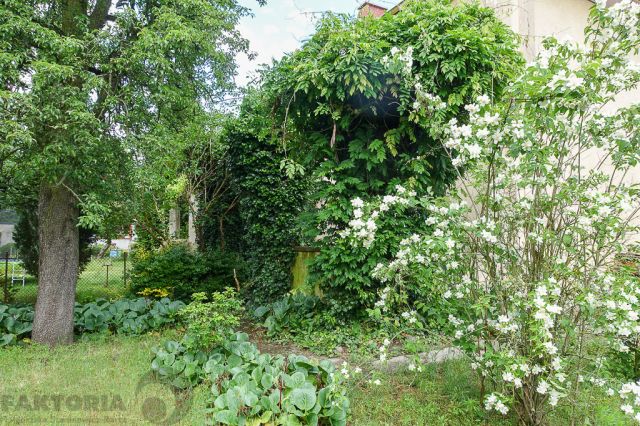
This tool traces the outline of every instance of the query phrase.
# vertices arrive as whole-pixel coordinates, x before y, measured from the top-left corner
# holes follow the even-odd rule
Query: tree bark
[[[71,191],[61,186],[55,187],[44,183],[40,190],[38,207],[39,241],[39,266],[38,291],[32,335],[33,341],[52,346],[72,343],[74,324],[73,318],[79,259],[79,238],[77,225],[79,213],[77,201]]]

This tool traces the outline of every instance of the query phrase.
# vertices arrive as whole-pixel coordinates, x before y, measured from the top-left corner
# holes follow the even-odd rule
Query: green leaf
[[[301,410],[306,411],[310,411],[315,406],[317,398],[314,390],[307,388],[295,388],[291,393],[289,397],[291,401],[295,406]]]

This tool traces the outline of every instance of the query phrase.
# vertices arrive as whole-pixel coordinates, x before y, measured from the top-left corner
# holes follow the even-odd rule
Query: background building
[[[0,255],[3,255],[5,251],[9,251],[12,246],[14,242],[13,237],[13,232],[18,219],[16,213],[10,210],[0,210]]]

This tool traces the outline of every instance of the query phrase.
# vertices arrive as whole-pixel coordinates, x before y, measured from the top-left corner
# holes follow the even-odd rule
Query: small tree
[[[592,10],[584,47],[548,38],[539,57],[508,90],[504,103],[492,105],[489,96],[480,96],[465,108],[467,114],[442,124],[441,139],[461,177],[458,188],[445,197],[419,197],[400,186],[395,194],[363,207],[344,236],[355,244],[376,239],[376,219],[396,205],[425,210],[430,232],[405,238],[393,261],[378,266],[373,274],[388,284],[374,312],[383,315],[408,283],[416,281],[447,320],[445,328],[455,345],[468,355],[481,380],[484,408],[506,414],[513,406],[522,424],[539,425],[546,423],[549,411],[566,398],[571,405],[587,386],[605,386],[607,376],[603,363],[611,347],[624,352],[635,350],[640,329],[638,302],[640,282],[617,275],[610,264],[637,228],[640,187],[629,180],[640,159],[639,105],[615,109],[616,95],[639,86],[640,68],[629,59],[640,50],[640,4],[624,0],[607,10],[602,3]],[[414,120],[420,123],[436,120],[443,103],[436,94],[418,91]],[[638,385],[625,385],[619,395],[632,400],[622,410],[637,418]],[[404,318],[416,318],[409,312]]]

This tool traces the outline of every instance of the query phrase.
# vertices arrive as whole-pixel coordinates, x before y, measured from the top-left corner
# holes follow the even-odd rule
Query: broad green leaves
[[[290,355],[287,360],[281,356],[273,357],[267,354],[260,354],[255,345],[249,343],[245,333],[236,333],[207,355],[201,352],[193,355],[183,344],[167,341],[163,347],[154,349],[155,356],[151,368],[163,379],[180,388],[190,387],[207,378],[212,384],[212,406],[209,411],[214,422],[230,425],[259,425],[265,423],[279,425],[317,425],[321,420],[336,425],[345,424],[349,406],[344,390],[334,376],[335,367],[329,362],[315,363],[302,356]],[[197,375],[189,375],[186,366],[193,362]]]
[[[156,301],[140,298],[138,299],[123,299],[115,302],[99,299],[94,302],[86,304],[76,304],[74,310],[74,320],[75,330],[78,334],[104,332],[111,332],[121,334],[141,334],[153,330],[157,330],[176,322],[178,311],[185,306],[183,302],[166,299]],[[18,343],[19,340],[29,337],[31,333],[34,314],[32,306],[12,306],[0,304],[0,347]],[[170,346],[169,352],[175,351],[174,347]]]

